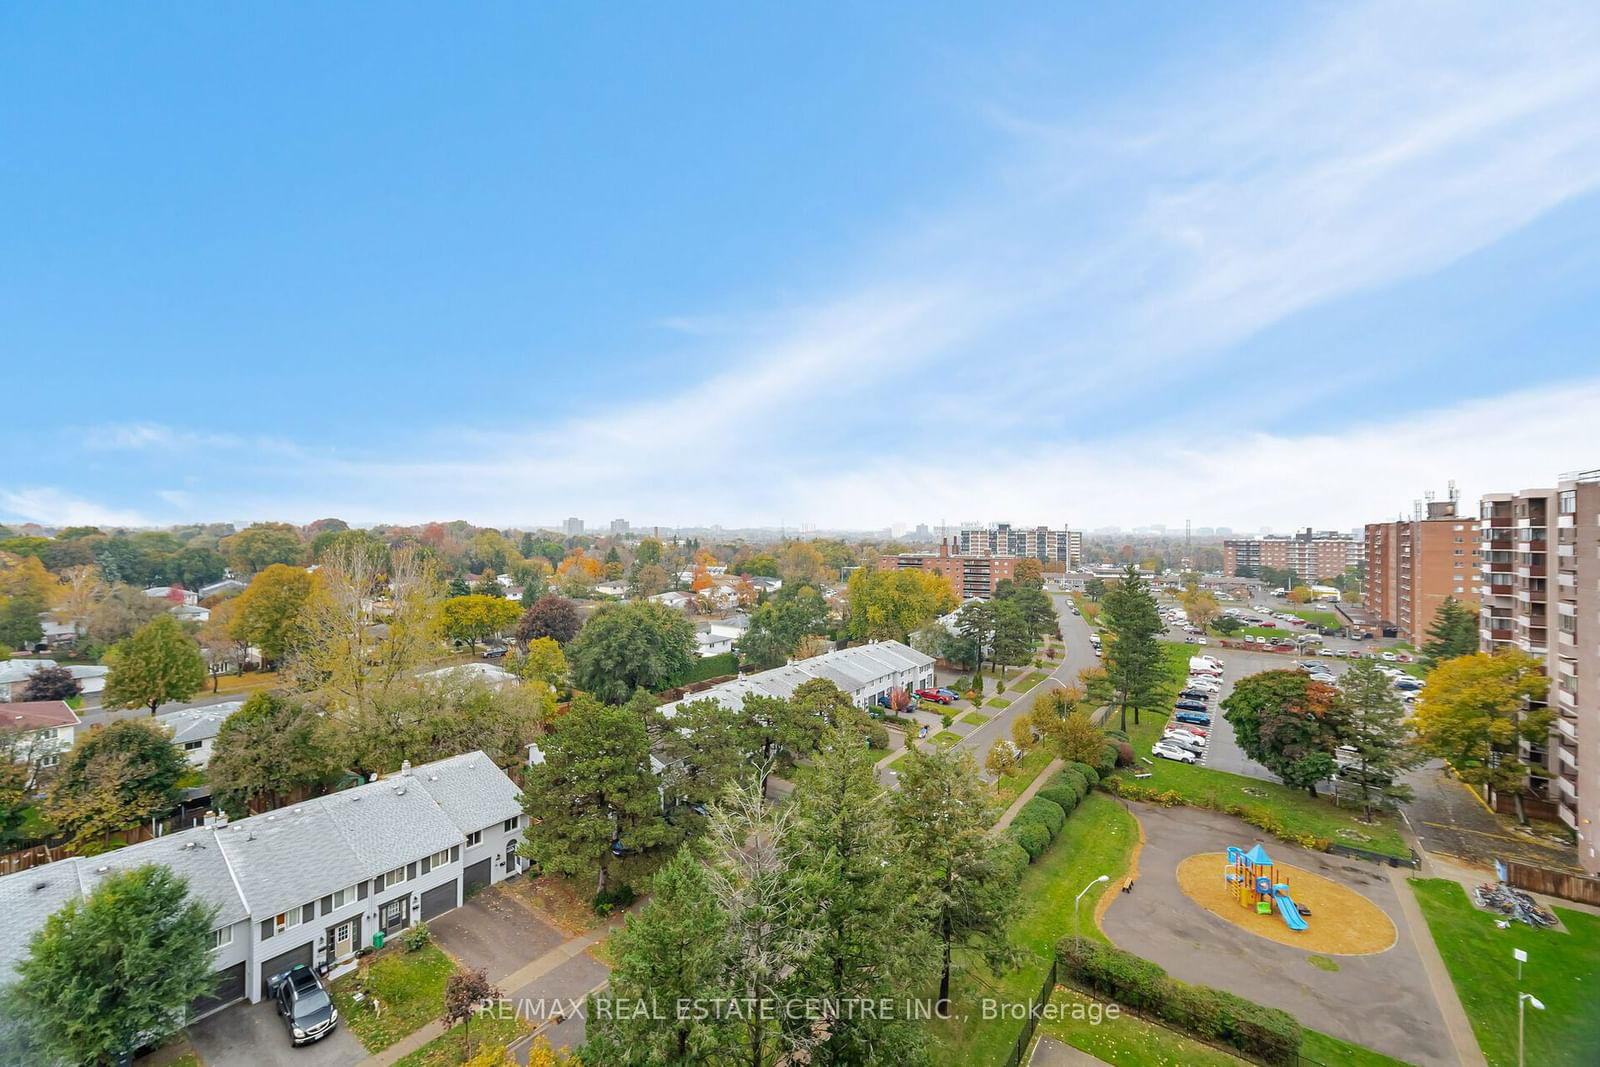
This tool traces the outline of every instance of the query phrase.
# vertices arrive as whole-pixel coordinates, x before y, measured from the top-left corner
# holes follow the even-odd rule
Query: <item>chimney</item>
[[[214,810],[208,809],[204,812],[203,821],[204,827],[214,829],[217,824],[217,814]]]
[[[400,769],[400,775],[407,777],[411,775],[411,764],[409,760],[403,760]]]
[[[940,548],[940,559],[949,559],[949,538],[942,538]]]

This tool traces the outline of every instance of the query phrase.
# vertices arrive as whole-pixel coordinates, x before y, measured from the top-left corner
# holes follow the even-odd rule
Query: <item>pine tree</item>
[[[1391,783],[1381,788],[1382,793],[1397,801],[1409,800],[1411,791],[1408,787],[1392,784],[1399,775],[1421,764],[1426,758],[1412,745],[1405,706],[1395,693],[1387,676],[1382,673],[1376,660],[1364,658],[1353,663],[1338,681],[1349,717],[1347,744],[1356,750],[1364,814],[1370,817],[1372,808],[1373,778],[1380,775]]]
[[[1468,608],[1452,596],[1442,601],[1427,632],[1428,638],[1421,650],[1421,660],[1430,671],[1446,660],[1478,652],[1478,619]]]
[[[1136,725],[1140,708],[1153,708],[1161,695],[1162,650],[1157,639],[1163,628],[1155,600],[1139,570],[1130,562],[1115,587],[1108,589],[1103,598],[1102,626],[1109,634],[1104,653],[1105,668],[1119,711],[1119,728],[1126,732],[1127,709],[1132,706]]]

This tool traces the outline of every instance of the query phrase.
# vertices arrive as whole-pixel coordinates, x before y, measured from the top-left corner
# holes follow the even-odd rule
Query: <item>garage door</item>
[[[246,963],[242,961],[213,975],[214,984],[212,993],[195,999],[190,1006],[189,1018],[193,1021],[245,997],[246,993]]]
[[[469,895],[475,891],[488,885],[491,877],[491,861],[488,857],[465,868],[464,878],[465,892]]]
[[[454,880],[423,892],[421,896],[421,919],[426,921],[455,908],[458,902],[457,898],[458,882]]]
[[[270,977],[288,970],[297,964],[311,965],[313,958],[313,945],[309,942],[295,949],[271,958],[263,964],[261,970],[261,994],[264,999],[267,995],[267,981]]]

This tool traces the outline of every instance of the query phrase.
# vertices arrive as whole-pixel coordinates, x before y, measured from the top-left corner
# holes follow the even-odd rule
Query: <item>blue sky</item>
[[[464,518],[495,526],[624,515],[643,522],[868,526],[946,520],[1342,527],[1393,514],[1453,477],[1467,494],[1535,486],[1600,457],[1600,12],[1591,5],[1162,5],[725,5],[505,6],[447,15],[437,6],[207,5],[96,9],[0,4],[0,450],[0,521],[152,523],[340,516],[355,522]]]

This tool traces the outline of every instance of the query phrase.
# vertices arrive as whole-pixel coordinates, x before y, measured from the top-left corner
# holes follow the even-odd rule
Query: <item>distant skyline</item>
[[[869,530],[975,513],[1078,527],[1169,525],[1341,529],[1410,513],[1412,500],[1455,479],[1463,495],[1543,486],[1600,458],[1600,8],[1591,3],[1267,5],[924,5],[915,18],[875,5],[572,8],[492,3],[456,13],[417,3],[369,9],[286,2],[267,6],[14,7],[1,43],[0,171],[0,522],[129,524],[341,518],[362,525],[460,518],[496,528],[637,514],[676,524]]]

